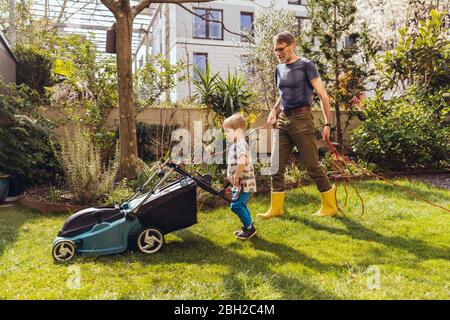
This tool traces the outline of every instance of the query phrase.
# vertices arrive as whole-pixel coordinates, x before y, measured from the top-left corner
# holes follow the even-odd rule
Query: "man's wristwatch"
[[[325,126],[327,126],[331,128],[331,124],[330,123],[326,123]]]

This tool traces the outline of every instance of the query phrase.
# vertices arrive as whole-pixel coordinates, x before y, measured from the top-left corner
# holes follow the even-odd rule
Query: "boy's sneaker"
[[[252,224],[249,228],[242,227],[242,229],[234,232],[235,236],[239,239],[244,240],[250,239],[252,237],[256,234],[256,230]]]

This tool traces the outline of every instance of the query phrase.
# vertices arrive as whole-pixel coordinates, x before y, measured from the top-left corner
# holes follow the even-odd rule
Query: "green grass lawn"
[[[137,252],[128,252],[118,255],[95,257],[90,256],[78,257],[70,264],[55,264],[51,256],[52,241],[68,215],[42,214],[17,206],[0,208],[0,298],[5,299],[319,299],[450,299],[450,214],[433,207],[378,181],[356,183],[365,201],[366,215],[359,219],[360,208],[357,196],[352,191],[344,214],[336,218],[323,218],[310,216],[320,205],[319,195],[314,186],[305,187],[306,195],[298,189],[287,192],[288,212],[283,218],[256,222],[259,235],[245,243],[234,238],[233,231],[239,228],[238,219],[226,208],[199,213],[199,223],[191,228],[166,235],[166,246],[158,253],[146,256]],[[423,196],[446,207],[450,207],[450,192],[415,181],[398,180],[401,185],[406,186]],[[269,205],[268,195],[259,195],[250,200],[250,208],[254,216]],[[339,198],[343,199],[344,193],[340,187]]]

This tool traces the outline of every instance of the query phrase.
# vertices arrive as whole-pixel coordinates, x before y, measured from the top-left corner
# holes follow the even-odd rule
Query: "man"
[[[313,118],[311,108],[313,101],[313,89],[320,96],[322,111],[326,121],[322,136],[324,140],[329,138],[331,116],[329,98],[315,66],[311,61],[297,56],[295,52],[296,46],[294,36],[288,32],[281,32],[274,37],[274,50],[280,63],[276,68],[275,79],[280,95],[266,121],[271,124],[276,124],[275,128],[278,129],[274,137],[272,154],[278,151],[279,161],[278,171],[272,175],[271,208],[265,213],[257,215],[265,220],[283,215],[285,189],[284,174],[287,163],[294,146],[296,146],[306,167],[307,172],[314,181],[321,194],[322,202],[322,208],[315,214],[321,216],[333,216],[337,214],[336,193],[336,187],[332,185],[319,163],[318,153],[315,141]]]

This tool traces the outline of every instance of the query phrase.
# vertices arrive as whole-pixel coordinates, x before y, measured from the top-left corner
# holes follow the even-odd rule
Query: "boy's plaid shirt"
[[[252,160],[252,158],[248,144],[245,140],[240,140],[230,146],[228,153],[227,162],[228,166],[227,171],[228,176],[232,176],[236,171],[238,158],[242,155],[246,155],[246,165],[244,170],[241,176],[241,181],[243,185],[243,192],[256,192],[256,182]]]

